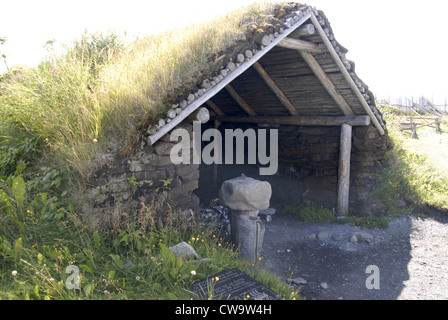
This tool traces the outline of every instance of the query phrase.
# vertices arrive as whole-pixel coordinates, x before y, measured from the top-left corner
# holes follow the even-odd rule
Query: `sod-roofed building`
[[[113,170],[98,172],[94,184],[101,193],[110,195],[105,201],[125,200],[137,203],[163,189],[168,193],[167,200],[183,211],[187,209],[197,210],[200,201],[205,203],[217,197],[217,191],[223,180],[242,174],[271,182],[273,191],[272,201],[275,205],[299,207],[303,203],[317,203],[334,209],[335,214],[346,215],[349,210],[362,210],[371,188],[377,164],[381,162],[390,144],[385,137],[386,125],[375,104],[374,95],[355,72],[355,64],[346,58],[347,49],[337,42],[329,22],[324,13],[306,5],[295,4],[279,8],[272,23],[262,28],[252,27],[244,38],[236,42],[235,46],[215,59],[209,73],[197,79],[196,86],[186,95],[178,98],[176,102],[167,107],[166,116],[146,128],[140,148],[133,155],[117,159]],[[170,135],[177,127],[192,131],[192,120],[202,120],[201,131],[214,128],[223,132],[227,129],[276,129],[278,133],[278,169],[274,175],[258,176],[260,164],[201,163],[175,164],[170,161],[170,152],[175,144]],[[116,181],[134,178],[137,186],[130,192]]]

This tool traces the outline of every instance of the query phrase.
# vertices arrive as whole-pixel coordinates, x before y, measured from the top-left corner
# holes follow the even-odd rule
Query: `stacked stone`
[[[89,190],[90,198],[94,201],[94,205],[98,207],[111,206],[117,202],[126,202],[129,213],[139,209],[142,197],[147,204],[151,201],[151,197],[156,196],[162,192],[166,194],[166,199],[170,204],[172,209],[184,211],[190,209],[195,212],[199,212],[199,198],[191,192],[198,188],[199,164],[173,164],[170,157],[171,148],[177,143],[171,141],[168,133],[152,146],[145,146],[136,154],[111,161],[92,177],[91,182],[94,187]],[[186,124],[180,126],[192,135],[192,124]]]

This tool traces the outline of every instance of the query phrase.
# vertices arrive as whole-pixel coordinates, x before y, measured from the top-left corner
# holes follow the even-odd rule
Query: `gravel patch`
[[[266,230],[263,247],[263,263],[268,270],[282,278],[290,281],[291,285],[299,290],[302,296],[309,300],[346,299],[362,300],[366,299],[381,300],[412,299],[448,299],[448,224],[446,215],[434,214],[425,218],[420,218],[416,215],[404,216],[390,220],[388,229],[365,229],[347,224],[323,223],[305,223],[277,213],[270,223],[266,223]]]

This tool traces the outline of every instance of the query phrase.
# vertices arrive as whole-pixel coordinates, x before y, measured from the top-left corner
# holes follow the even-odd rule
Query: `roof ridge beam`
[[[307,126],[341,126],[343,123],[351,126],[368,126],[370,123],[370,118],[366,114],[361,116],[353,116],[349,117],[345,116],[216,116],[215,119],[224,122],[251,123],[273,124]]]

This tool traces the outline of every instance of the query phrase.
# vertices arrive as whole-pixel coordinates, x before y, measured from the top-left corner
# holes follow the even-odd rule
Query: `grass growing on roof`
[[[159,116],[169,106],[195,87],[194,77],[211,71],[210,67],[219,54],[243,38],[248,25],[263,23],[278,5],[262,3],[244,7],[211,21],[153,35],[125,44],[115,35],[86,35],[60,56],[53,56],[35,68],[26,68],[2,77],[0,90],[1,144],[12,150],[21,148],[25,142],[35,141],[41,156],[52,155],[45,160],[66,163],[82,175],[88,175],[86,161],[107,148],[116,150],[127,147],[130,137],[137,137],[139,130]]]

